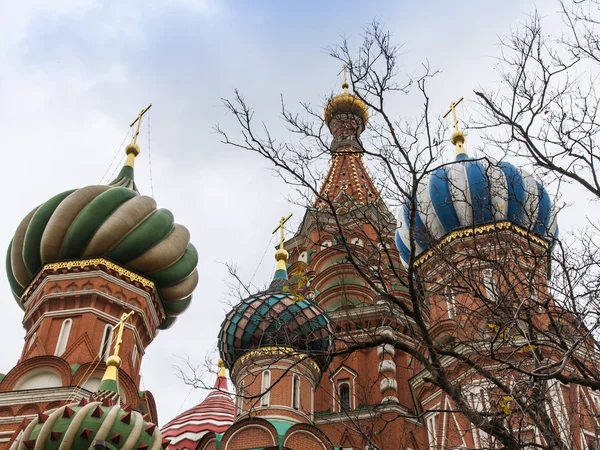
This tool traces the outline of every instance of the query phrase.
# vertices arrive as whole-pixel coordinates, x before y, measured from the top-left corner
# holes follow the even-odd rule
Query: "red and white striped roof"
[[[204,434],[210,431],[217,433],[223,433],[233,424],[235,408],[232,398],[229,393],[227,380],[224,374],[224,370],[220,370],[214,388],[202,402],[179,415],[165,425],[161,430],[163,438],[170,441],[168,450],[194,450],[198,442]]]

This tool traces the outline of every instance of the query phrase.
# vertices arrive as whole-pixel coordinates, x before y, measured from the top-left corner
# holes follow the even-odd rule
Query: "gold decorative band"
[[[321,370],[313,358],[306,354],[297,351],[290,347],[276,346],[266,346],[268,347],[263,347],[253,350],[248,351],[238,358],[234,365],[234,371],[236,366],[243,365],[247,361],[252,358],[259,356],[282,357],[292,357],[301,360],[306,360],[312,368],[320,374]]]
[[[100,265],[104,266],[108,269],[116,272],[121,276],[127,277],[133,282],[139,282],[140,284],[153,290],[155,289],[155,284],[150,280],[138,274],[126,269],[115,263],[103,258],[95,258],[91,259],[87,259],[49,263],[45,264],[39,271],[23,292],[22,298],[26,297],[30,292],[31,289],[36,283],[45,271],[52,270],[79,268],[94,267]]]
[[[470,227],[457,230],[450,233],[432,247],[417,258],[414,263],[415,268],[419,266],[429,259],[435,251],[455,240],[465,237],[469,237],[477,235],[482,235],[494,231],[510,230],[529,239],[545,248],[548,248],[550,244],[545,240],[533,234],[524,228],[509,221],[502,221],[474,227]]]

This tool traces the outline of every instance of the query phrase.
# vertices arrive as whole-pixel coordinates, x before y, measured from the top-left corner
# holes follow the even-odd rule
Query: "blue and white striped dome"
[[[459,153],[455,163],[438,168],[430,175],[424,178],[417,190],[415,224],[415,256],[422,254],[447,234],[454,230],[498,222],[509,221],[552,243],[558,234],[557,220],[551,200],[546,190],[532,175],[506,162],[491,163],[484,159],[471,159],[464,153]],[[408,199],[397,215],[396,243],[404,265],[408,265],[410,257],[410,215]]]

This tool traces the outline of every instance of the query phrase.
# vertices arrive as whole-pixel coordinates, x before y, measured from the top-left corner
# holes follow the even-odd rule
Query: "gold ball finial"
[[[289,255],[289,254],[285,249],[281,248],[275,252],[275,259],[278,261],[282,261],[287,262]]]
[[[132,143],[128,144],[125,150],[126,154],[128,155],[132,154],[135,158],[136,157],[139,155],[140,151],[140,147],[135,143]]]
[[[221,377],[225,377],[226,375],[226,368],[224,362],[220,357],[218,360],[218,368],[219,368],[218,372],[218,376]]]
[[[106,364],[107,366],[112,367],[110,366],[118,368],[121,366],[122,361],[120,357],[115,355],[112,355],[107,359]]]
[[[464,144],[466,139],[466,137],[465,133],[460,130],[453,132],[450,139],[452,144],[455,145],[460,144]]]

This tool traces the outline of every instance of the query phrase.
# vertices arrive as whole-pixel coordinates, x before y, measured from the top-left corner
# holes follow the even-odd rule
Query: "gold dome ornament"
[[[355,95],[348,92],[349,86],[346,76],[346,66],[344,66],[344,80],[342,84],[343,93],[336,96],[329,100],[324,112],[324,119],[325,123],[328,127],[331,120],[338,114],[350,114],[360,117],[362,121],[362,126],[363,130],[369,120],[369,114],[367,104]]]

